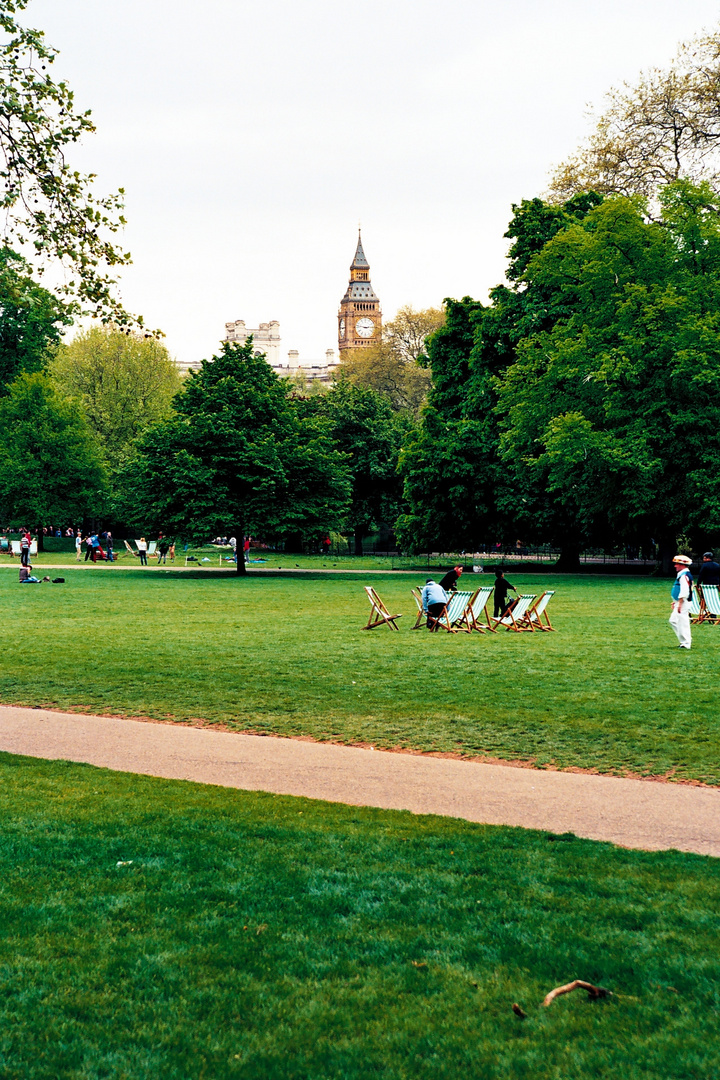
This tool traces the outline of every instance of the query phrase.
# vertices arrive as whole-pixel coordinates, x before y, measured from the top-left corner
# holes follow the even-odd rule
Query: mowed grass
[[[720,862],[679,852],[640,853],[564,836],[117,774],[89,767],[0,755],[0,761],[0,1077],[6,1080],[49,1080],[237,1078],[244,1080],[425,1080],[612,1077],[643,1080],[712,1080],[720,1071],[717,1028],[720,1017]],[[591,1004],[580,991],[540,1007],[547,991],[576,977],[610,988],[614,996]],[[529,1014],[523,1022],[510,1009],[515,1001]]]
[[[679,652],[669,626],[669,582],[620,578],[511,575],[521,591],[558,590],[549,608],[557,633],[479,635],[411,633],[416,611],[409,589],[423,578],[410,575],[254,574],[244,580],[221,573],[125,570],[110,567],[67,572],[65,585],[18,586],[16,570],[0,571],[0,610],[7,646],[0,653],[0,701],[224,724],[236,729],[401,748],[529,760],[540,766],[579,767],[720,782],[719,754],[720,716],[720,627],[696,628],[692,653]],[[392,610],[404,612],[400,634],[387,630],[361,631],[370,610],[362,585],[373,582]]]

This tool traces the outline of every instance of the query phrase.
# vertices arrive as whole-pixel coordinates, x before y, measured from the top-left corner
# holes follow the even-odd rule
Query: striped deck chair
[[[411,592],[417,606],[417,615],[416,622],[412,629],[415,630],[424,626],[426,619],[425,613],[423,612],[421,592],[420,588],[413,588]]]
[[[705,610],[705,620],[710,622],[714,625],[720,624],[720,587],[712,585],[705,585],[701,587]]]
[[[699,624],[707,620],[708,616],[701,585],[696,585],[693,589],[690,611],[690,621],[695,624]]]
[[[512,630],[518,632],[533,628],[523,626],[522,623],[528,609],[536,599],[536,594],[521,594],[512,605],[505,615],[500,618],[492,619],[496,627],[501,625],[505,626],[506,630]]]
[[[137,556],[139,553],[133,550],[133,549],[127,540],[124,540],[123,542],[127,552],[128,553],[133,556]]]
[[[531,630],[554,631],[555,628],[551,626],[546,609],[549,602],[555,594],[555,590],[546,590],[527,610],[522,620],[522,628]],[[542,620],[543,614],[545,618],[545,625]]]
[[[493,592],[493,586],[483,586],[473,593],[463,613],[461,621],[470,631],[475,630],[483,634],[486,628],[491,632],[498,632],[492,627],[490,616],[487,609],[490,598]],[[479,620],[484,616],[487,622],[487,627],[481,626]]]
[[[368,623],[361,629],[373,629],[386,623],[393,630],[399,631],[395,621],[402,616],[399,614],[391,615],[385,605],[379,597],[375,590],[369,586],[365,586],[365,590],[371,605],[371,611],[368,619]]]
[[[451,627],[457,627],[468,633],[472,633],[472,628],[466,624],[465,615],[467,609],[475,593],[468,591],[457,591],[450,596],[447,608],[448,620],[450,623]]]

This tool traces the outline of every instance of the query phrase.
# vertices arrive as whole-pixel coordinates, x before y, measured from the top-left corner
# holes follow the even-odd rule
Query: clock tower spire
[[[376,343],[379,339],[382,325],[382,313],[379,299],[373,290],[370,280],[370,268],[362,246],[361,234],[359,229],[356,253],[350,268],[350,278],[347,290],[340,304],[338,315],[338,337],[339,353],[341,362],[355,352]]]

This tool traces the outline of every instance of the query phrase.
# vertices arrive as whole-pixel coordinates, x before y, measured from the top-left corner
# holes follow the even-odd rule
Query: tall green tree
[[[689,527],[701,532],[720,529],[720,508],[715,481],[720,465],[720,403],[716,393],[720,380],[720,210],[711,187],[677,180],[660,193],[662,220],[649,220],[641,198],[610,197],[548,242],[529,262],[524,278],[527,289],[540,287],[548,300],[551,315],[544,327],[529,332],[518,342],[515,361],[498,380],[499,409],[502,419],[501,456],[525,500],[526,518],[539,531],[579,547],[586,542],[651,536],[660,542],[667,563],[677,535]]]
[[[392,525],[402,509],[402,483],[396,470],[402,444],[413,424],[410,415],[395,412],[388,396],[367,387],[356,386],[344,377],[327,393],[298,404],[306,418],[317,421],[337,449],[345,455],[351,480],[351,497],[344,525],[353,532],[355,553],[362,554],[363,539],[384,523]]]
[[[177,416],[149,430],[139,441],[137,455],[128,463],[121,478],[123,490],[118,509],[122,519],[146,529],[155,528],[184,539],[205,539],[210,535],[229,532],[236,535],[240,551],[244,534],[251,533],[280,537],[300,532],[311,535],[337,528],[343,518],[349,498],[348,470],[344,458],[319,426],[299,415],[286,380],[280,380],[250,340],[244,345],[224,342],[219,355],[203,362],[199,371],[190,374],[175,400]],[[238,574],[246,573],[242,556],[237,559]]]
[[[9,386],[7,394],[0,401],[0,516],[7,524],[37,528],[41,537],[43,524],[71,523],[97,512],[106,495],[104,471],[93,435],[78,403],[60,394],[45,373],[23,373]]]
[[[89,423],[97,436],[100,447],[108,461],[117,461],[127,454],[135,440],[149,427],[169,418],[173,411],[173,398],[180,389],[182,381],[176,366],[162,343],[149,335],[127,331],[111,326],[98,326],[80,333],[70,343],[61,345],[49,369],[57,386],[66,394],[80,399]]]
[[[37,284],[31,277],[27,263],[15,253],[5,248],[0,250],[0,395],[4,394],[8,385],[21,373],[40,370],[59,346],[63,330],[71,321],[64,307],[52,293]]]

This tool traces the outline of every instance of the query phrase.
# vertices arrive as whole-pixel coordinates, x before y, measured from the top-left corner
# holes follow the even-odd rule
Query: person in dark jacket
[[[504,571],[500,568],[495,569],[494,610],[494,618],[500,618],[504,616],[508,609],[511,603],[507,599],[508,590],[514,591],[517,595],[517,588],[504,578]]]
[[[714,554],[711,550],[703,554],[703,561],[698,575],[697,582],[698,585],[707,585],[720,586],[720,565],[715,560]]]
[[[443,576],[439,583],[440,587],[447,592],[456,589],[458,581],[463,571],[463,566],[455,566]]]

